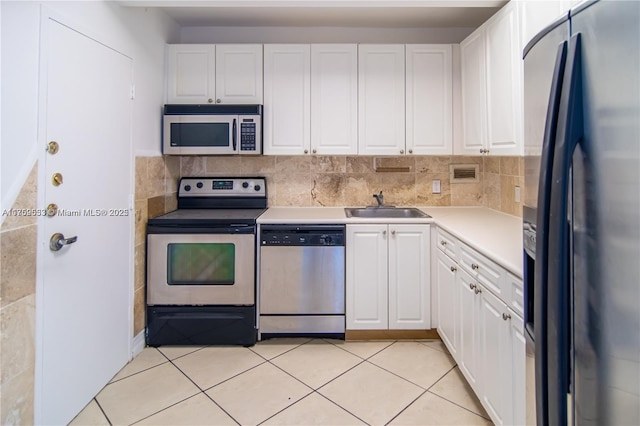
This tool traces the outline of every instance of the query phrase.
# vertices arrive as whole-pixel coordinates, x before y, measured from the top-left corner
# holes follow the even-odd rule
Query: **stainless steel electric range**
[[[255,344],[257,336],[256,323],[256,220],[267,208],[266,181],[264,177],[190,177],[180,179],[178,194],[178,210],[149,220],[147,226],[147,343],[152,346],[169,345],[198,345],[235,344],[249,346]]]

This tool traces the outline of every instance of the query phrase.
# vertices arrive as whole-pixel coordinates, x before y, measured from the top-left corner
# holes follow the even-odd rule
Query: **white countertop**
[[[518,217],[483,207],[425,207],[421,209],[433,217],[437,226],[458,238],[471,247],[484,254],[508,270],[519,278],[523,278],[522,219]]]
[[[271,207],[257,219],[258,224],[356,224],[393,223],[434,223],[443,229],[493,260],[518,277],[522,279],[522,225],[521,218],[483,207],[417,207],[433,218],[347,218],[343,207]]]

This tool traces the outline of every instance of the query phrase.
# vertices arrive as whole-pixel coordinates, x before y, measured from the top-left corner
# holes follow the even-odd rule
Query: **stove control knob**
[[[249,184],[249,183],[245,181],[245,182],[242,183],[242,187],[244,188],[248,188]]]
[[[255,185],[254,188],[255,191],[260,191],[261,187],[260,185]]]
[[[199,182],[196,184],[197,188],[201,189],[203,187],[203,183],[201,182]]]
[[[186,185],[184,188],[184,190],[188,192],[189,191],[191,190],[191,185]]]

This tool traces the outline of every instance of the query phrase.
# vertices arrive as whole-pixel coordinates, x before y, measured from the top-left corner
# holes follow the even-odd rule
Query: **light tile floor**
[[[395,425],[491,425],[490,420],[442,343],[438,341],[389,341],[349,342],[319,339],[270,339],[250,347],[173,347],[147,348],[119,372],[73,421],[70,425],[126,425],[135,424],[158,425]]]

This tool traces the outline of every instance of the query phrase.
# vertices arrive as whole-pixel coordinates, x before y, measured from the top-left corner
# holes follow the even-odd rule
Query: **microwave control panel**
[[[240,130],[240,148],[238,152],[248,154],[261,154],[261,129],[258,125],[259,121],[255,116],[239,116]]]

